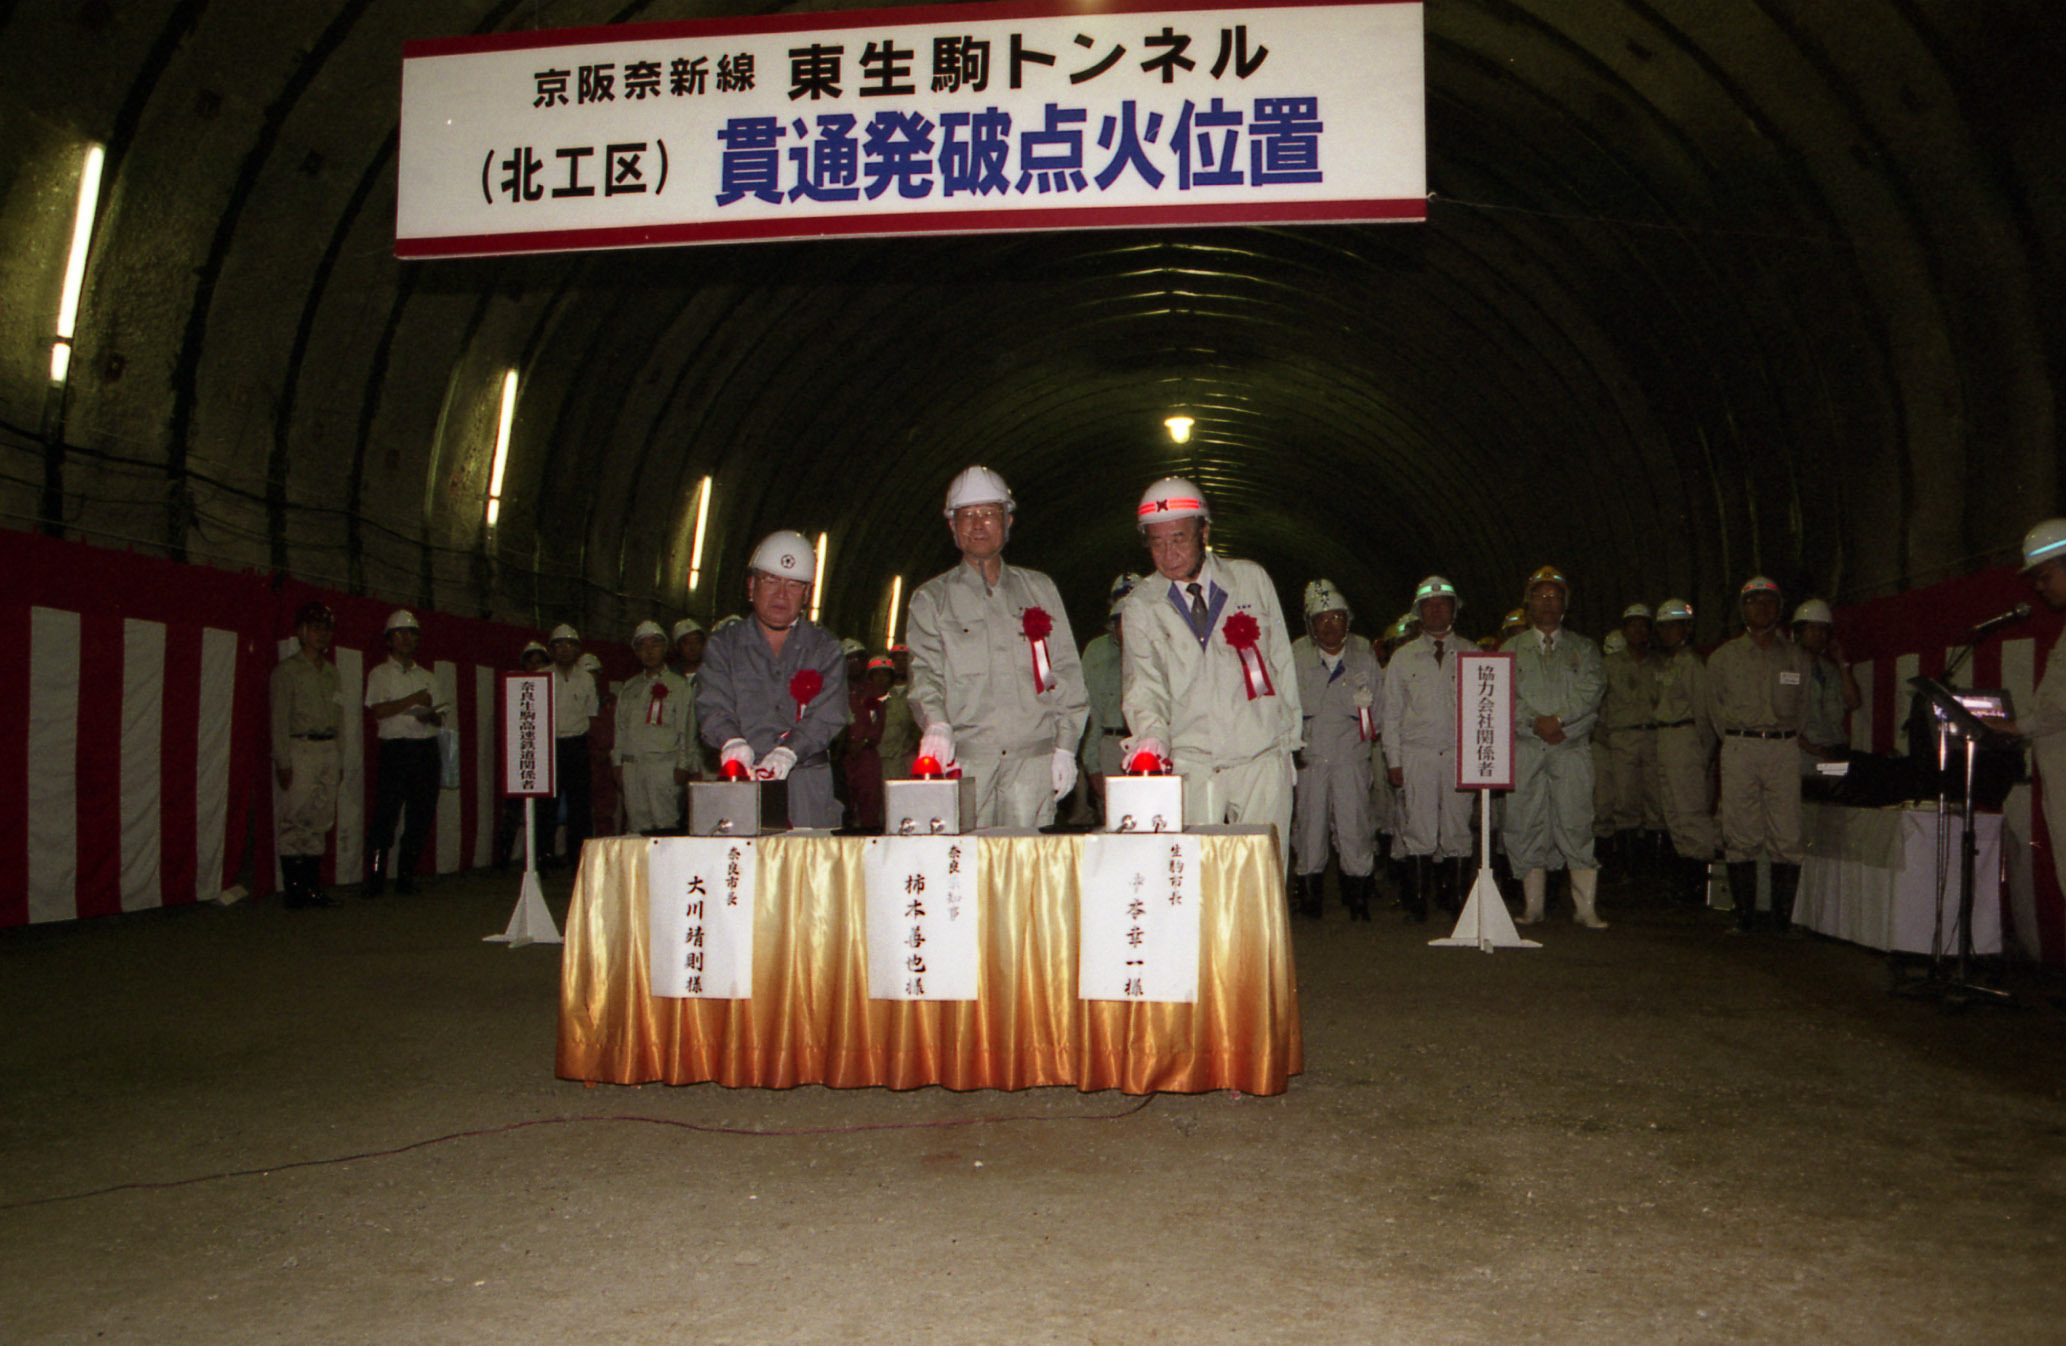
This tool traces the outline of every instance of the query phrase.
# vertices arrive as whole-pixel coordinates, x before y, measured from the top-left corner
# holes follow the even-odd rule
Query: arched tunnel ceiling
[[[187,0],[0,3],[6,258],[1,264],[6,521],[205,560],[257,566],[446,609],[620,631],[644,615],[732,609],[751,539],[778,525],[832,536],[827,624],[854,632],[879,622],[891,574],[915,582],[951,563],[938,494],[954,470],[985,461],[1013,481],[1021,504],[1011,556],[1055,574],[1082,629],[1114,571],[1142,566],[1129,506],[1155,475],[1193,474],[1214,498],[1216,543],[1268,566],[1288,595],[1320,573],[1341,583],[1372,628],[1432,569],[1457,579],[1474,630],[1513,603],[1521,575],[1551,559],[1577,579],[1576,619],[1595,627],[1626,601],[1692,596],[1717,636],[1724,596],[1753,568],[1843,599],[1924,582],[1996,558],[2060,498],[2054,392],[2061,369],[2058,27],[2047,3],[1781,0],[1674,6],[1631,0],[1438,0],[1425,11],[1430,219],[1420,225],[1061,233],[722,247],[402,264],[391,257],[400,47],[414,37],[780,11],[726,4]],[[81,142],[110,147],[68,395],[53,403],[46,371]],[[496,398],[508,367],[523,384],[499,527],[482,525]],[[685,596],[686,520],[702,476],[717,482],[704,585]],[[1198,418],[1191,443],[1172,445],[1160,422],[1177,409]]]

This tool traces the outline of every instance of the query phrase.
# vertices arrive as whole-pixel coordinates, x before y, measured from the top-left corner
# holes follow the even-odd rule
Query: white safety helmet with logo
[[[1658,623],[1693,620],[1695,610],[1683,599],[1671,598],[1661,603],[1656,611],[1655,620]]]
[[[840,650],[843,656],[864,655],[868,652],[864,643],[854,638],[848,637],[840,640]]]
[[[411,611],[399,608],[389,615],[384,628],[384,634],[399,630],[420,630],[418,620]]]
[[[1338,611],[1344,614],[1345,618],[1353,622],[1353,613],[1346,598],[1330,580],[1322,578],[1310,582],[1305,588],[1303,596],[1304,615],[1309,620],[1324,613]]]
[[[1818,598],[1806,600],[1798,606],[1792,618],[1793,624],[1798,625],[1805,623],[1833,624],[1834,619],[1832,610],[1826,601]]]
[[[2027,531],[2022,543],[2023,564],[2022,571],[2026,573],[2054,559],[2066,559],[2066,518],[2053,518],[2041,522]]]
[[[692,618],[683,618],[675,623],[671,632],[671,640],[677,644],[686,635],[703,633],[704,628]]]
[[[982,504],[1000,504],[1008,514],[1015,512],[1015,499],[1001,475],[988,467],[973,466],[964,470],[953,479],[946,490],[944,514],[951,521],[959,509]]]
[[[1137,509],[1138,524],[1143,530],[1151,523],[1197,518],[1210,522],[1210,511],[1202,491],[1192,483],[1182,478],[1171,477],[1155,481],[1143,494]]]
[[[1628,605],[1621,614],[1621,619],[1624,623],[1629,620],[1638,618],[1648,621],[1653,620],[1652,610],[1645,604],[1639,602]]]
[[[748,562],[749,570],[781,578],[814,583],[818,559],[813,548],[803,535],[792,530],[779,530],[770,534],[756,547]]]
[[[1757,575],[1748,580],[1742,587],[1739,594],[1739,599],[1746,599],[1758,593],[1769,593],[1777,596],[1783,591],[1775,580],[1763,575]]]
[[[1459,593],[1452,583],[1440,575],[1430,575],[1417,586],[1411,608],[1413,616],[1420,617],[1422,605],[1430,599],[1447,598],[1453,602],[1452,619],[1461,613],[1463,606]]]
[[[655,622],[648,620],[638,624],[633,633],[630,642],[635,648],[640,641],[650,638],[665,642],[667,638],[665,631]]]
[[[577,630],[569,624],[563,623],[554,627],[548,638],[548,644],[566,641],[578,644],[581,639]]]

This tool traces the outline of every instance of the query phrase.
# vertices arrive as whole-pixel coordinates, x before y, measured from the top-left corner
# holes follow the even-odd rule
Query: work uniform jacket
[[[1371,742],[1377,735],[1385,677],[1366,641],[1348,638],[1339,655],[1330,660],[1310,637],[1300,637],[1292,646],[1303,716],[1302,762],[1295,790],[1293,831],[1298,873],[1317,874],[1325,870],[1331,832],[1343,873],[1359,877],[1371,873],[1375,830],[1371,808]]]
[[[1443,639],[1443,660],[1438,664],[1434,656],[1435,637],[1424,633],[1396,649],[1385,671],[1384,725],[1382,737],[1389,765],[1402,770],[1401,796],[1397,805],[1399,839],[1396,856],[1467,857],[1475,851],[1470,830],[1474,793],[1456,789],[1458,655],[1476,652],[1476,646],[1452,630]]]
[[[772,648],[757,619],[749,617],[710,636],[698,678],[697,715],[703,741],[714,749],[735,738],[746,741],[758,761],[779,746],[790,748],[798,760],[787,779],[790,822],[795,827],[828,828],[840,826],[840,809],[833,791],[828,748],[849,720],[845,660],[837,639],[805,618],[799,618],[789,631],[779,656]],[[820,674],[821,688],[800,710],[790,691],[794,676],[807,668]]]
[[[695,713],[690,686],[683,677],[663,667],[653,674],[642,670],[623,684],[616,695],[610,762],[622,770],[627,828],[635,834],[672,827],[681,814],[681,786],[675,782],[675,772],[693,773],[696,765]]]
[[[1604,691],[1602,659],[1596,643],[1566,628],[1555,632],[1553,649],[1544,651],[1542,633],[1532,627],[1511,637],[1501,648],[1515,655],[1515,788],[1508,798],[1503,827],[1507,851],[1516,871],[1565,867],[1578,871],[1596,868],[1593,850],[1594,772],[1590,738]],[[1563,731],[1563,742],[1551,745],[1537,735],[1534,722],[1539,716],[1557,716]]]

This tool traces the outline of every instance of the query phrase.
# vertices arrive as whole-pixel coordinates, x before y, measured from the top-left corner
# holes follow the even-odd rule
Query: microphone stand
[[[1971,977],[1974,882],[1978,851],[1973,798],[1979,744],[1992,731],[1960,704],[1946,681],[1917,676],[1907,684],[1932,705],[1938,722],[1939,752],[1936,922],[1933,930],[1930,973],[1919,985],[1896,988],[1908,994],[1940,997],[1947,1004],[1985,1003],[2006,1004],[2012,999],[2007,991],[1974,983]],[[1959,886],[1958,947],[1954,971],[1947,978],[1943,966],[1942,914],[1946,887],[1945,841],[1948,828],[1948,798],[1944,780],[1952,738],[1963,740],[1964,750]],[[1947,667],[1945,678],[1952,676],[1973,647],[1969,646]]]

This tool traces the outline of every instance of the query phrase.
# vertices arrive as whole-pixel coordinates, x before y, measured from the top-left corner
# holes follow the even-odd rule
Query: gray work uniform
[[[1184,586],[1157,574],[1140,583],[1123,602],[1123,708],[1131,734],[1164,743],[1185,783],[1186,824],[1273,824],[1281,846],[1289,843],[1293,791],[1292,756],[1299,746],[1302,711],[1289,634],[1270,577],[1255,563],[1215,557],[1208,552],[1197,578],[1207,610],[1203,637],[1193,627]],[[1237,614],[1247,614],[1259,627],[1256,652],[1272,686],[1250,698],[1241,655],[1226,639],[1226,623]]]
[[[273,764],[292,773],[278,808],[278,845],[282,857],[321,856],[326,849],[326,836],[335,822],[341,767],[339,736],[343,727],[340,683],[336,666],[326,658],[312,663],[298,651],[275,667],[270,678],[271,741]]]
[[[1395,857],[1469,858],[1474,852],[1471,824],[1474,791],[1457,790],[1457,655],[1477,648],[1452,631],[1441,639],[1441,659],[1436,658],[1437,638],[1424,634],[1396,649],[1386,670],[1383,739],[1389,761],[1401,769],[1398,840],[1393,848]]]
[[[1597,644],[1571,630],[1556,631],[1551,648],[1545,651],[1540,631],[1528,629],[1509,639],[1502,648],[1515,655],[1516,703],[1515,781],[1503,822],[1503,836],[1511,865],[1519,873],[1538,868],[1594,869],[1593,828],[1594,772],[1590,741],[1605,683]],[[1559,718],[1565,736],[1561,744],[1548,744],[1535,734],[1534,719],[1548,714]]]
[[[834,794],[828,746],[850,720],[844,656],[835,637],[802,617],[789,630],[779,655],[772,648],[758,620],[750,616],[709,637],[698,679],[697,717],[703,741],[715,749],[733,739],[744,739],[759,760],[779,746],[790,748],[798,760],[787,776],[790,824],[800,828],[838,828],[842,810]],[[808,669],[819,673],[821,689],[800,709],[790,690],[797,673]]]
[[[1665,658],[1658,680],[1656,751],[1653,761],[1651,793],[1659,800],[1675,851],[1680,857],[1708,861],[1715,857],[1716,832],[1711,803],[1711,768],[1715,738],[1704,711],[1706,667],[1689,643]]]
[[[996,585],[987,584],[978,566],[965,562],[917,587],[910,600],[906,640],[911,650],[910,707],[921,730],[942,721],[953,729],[956,763],[976,784],[978,826],[1023,828],[1050,825],[1055,819],[1054,752],[1076,754],[1089,708],[1079,657],[1058,590],[1044,573],[1001,563]],[[1037,607],[1051,620],[1045,643],[1049,667],[1037,690],[1033,646],[1024,629],[1026,612]]]
[[[1664,823],[1661,806],[1648,789],[1655,759],[1658,683],[1662,660],[1654,653],[1640,660],[1631,649],[1602,657],[1605,690],[1600,712],[1600,726],[1607,741],[1610,776],[1606,793],[1607,814],[1603,831],[1621,831],[1639,828],[1659,829]]]
[[[1821,749],[1823,754],[1841,755],[1849,747],[1848,710],[1843,697],[1843,671],[1828,657],[1811,655],[1812,666],[1804,700],[1801,728],[1800,770],[1804,777],[1815,775],[1817,764],[1830,758],[1810,752],[1810,748]]]
[[[1720,821],[1726,861],[1754,861],[1762,852],[1778,863],[1800,865],[1806,852],[1801,832],[1801,795],[1797,737],[1812,671],[1810,656],[1782,634],[1774,634],[1768,647],[1760,648],[1747,633],[1723,644],[1709,658],[1706,670],[1706,715],[1720,743]]]
[[[1121,747],[1126,731],[1122,702],[1122,642],[1108,633],[1092,639],[1082,652],[1081,665],[1088,701],[1088,713],[1082,752],[1082,764],[1087,773],[1111,775],[1123,772]]]
[[[1316,876],[1325,871],[1331,836],[1343,876],[1369,876],[1374,864],[1374,826],[1371,811],[1370,747],[1382,709],[1383,673],[1365,641],[1350,639],[1331,662],[1310,637],[1301,637],[1292,646],[1303,716],[1303,766],[1296,775],[1293,831],[1297,873]]]
[[[682,816],[683,788],[675,774],[694,772],[699,747],[695,734],[696,718],[689,683],[664,667],[654,674],[643,670],[624,683],[617,694],[611,760],[622,776],[621,796],[629,832],[644,833],[674,827]]]

